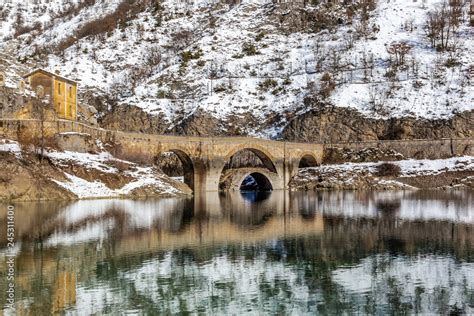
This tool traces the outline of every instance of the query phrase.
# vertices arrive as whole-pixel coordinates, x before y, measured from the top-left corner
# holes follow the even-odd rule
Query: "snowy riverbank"
[[[474,156],[463,156],[445,159],[429,160],[404,160],[387,162],[351,163],[328,165],[318,167],[301,169],[290,185],[292,189],[315,190],[327,190],[336,189],[348,190],[371,189],[379,190],[396,189],[418,189],[474,187]],[[383,163],[394,169],[393,173],[380,174],[380,167]]]
[[[119,159],[104,150],[97,153],[82,153],[67,151],[47,150],[42,162],[31,151],[24,151],[17,142],[6,140],[0,140],[0,189],[0,200],[66,200],[100,198],[142,198],[149,197],[174,196],[191,193],[190,189],[181,182],[168,177],[155,167],[143,165]]]

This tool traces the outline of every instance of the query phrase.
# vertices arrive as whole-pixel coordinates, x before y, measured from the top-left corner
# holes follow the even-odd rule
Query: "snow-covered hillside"
[[[0,48],[17,51],[21,59],[28,60],[76,79],[80,82],[82,91],[90,90],[113,98],[121,105],[135,105],[152,114],[162,115],[172,127],[199,109],[223,121],[230,117],[251,115],[258,121],[265,122],[274,117],[274,124],[259,132],[259,136],[276,137],[289,114],[302,113],[322,103],[353,108],[368,116],[385,119],[395,117],[445,118],[474,107],[473,73],[474,69],[474,27],[469,25],[469,4],[459,5],[461,12],[458,23],[452,28],[447,49],[434,49],[427,34],[428,13],[442,8],[442,0],[407,1],[403,0],[353,1],[352,5],[331,5],[321,4],[304,8],[275,6],[270,0],[244,0],[238,5],[223,4],[224,1],[198,1],[192,6],[174,0],[152,1],[64,0],[25,2],[21,0],[12,0],[0,9]],[[403,56],[388,53],[394,48],[394,44],[405,44],[409,51]],[[249,129],[246,134],[256,134]]]

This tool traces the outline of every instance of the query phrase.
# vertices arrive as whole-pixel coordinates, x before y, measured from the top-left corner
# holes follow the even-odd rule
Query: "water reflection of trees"
[[[439,215],[432,220],[403,218],[407,200],[416,201],[417,193],[343,193],[317,193],[313,195],[294,194],[283,196],[271,196],[257,203],[219,198],[220,213],[206,216],[197,216],[191,201],[175,204],[163,204],[159,210],[172,209],[167,212],[151,212],[148,218],[139,223],[129,208],[141,209],[134,204],[121,207],[117,205],[70,221],[70,216],[58,217],[59,211],[48,210],[39,217],[42,223],[23,235],[24,244],[34,241],[39,245],[56,231],[73,235],[92,224],[109,220],[114,222],[98,250],[96,241],[71,245],[59,244],[54,247],[24,247],[18,257],[22,296],[33,297],[30,309],[38,314],[47,313],[58,307],[52,301],[62,289],[56,282],[65,275],[83,286],[113,289],[121,302],[108,302],[106,307],[112,312],[135,307],[150,313],[174,313],[177,309],[171,304],[159,303],[167,300],[189,304],[204,312],[210,307],[217,313],[225,310],[226,305],[244,295],[242,281],[247,278],[258,285],[257,297],[245,303],[263,313],[317,312],[327,314],[352,313],[424,312],[433,311],[441,313],[467,311],[466,306],[455,306],[448,300],[462,290],[466,293],[465,301],[472,306],[474,293],[468,282],[463,289],[459,282],[452,288],[441,287],[433,289],[426,284],[418,284],[412,294],[403,293],[403,280],[387,273],[387,278],[377,279],[378,276],[397,267],[408,267],[422,257],[434,256],[453,267],[450,271],[459,274],[459,265],[474,263],[474,223],[457,222]],[[343,281],[341,271],[347,270],[356,273],[360,267],[369,270],[369,276],[377,282],[377,288],[364,293],[353,291]],[[271,232],[262,239],[248,238],[253,233],[263,231],[279,221],[284,224],[281,229],[290,231],[290,223],[298,223],[302,229],[296,234]],[[432,200],[459,206],[456,210],[466,215],[465,202],[458,203],[459,193],[439,197],[437,192]],[[210,227],[222,228],[222,234],[230,234],[228,229],[233,227],[240,240],[220,238],[214,234],[219,231]],[[321,230],[306,229],[305,223],[321,222]],[[193,305],[189,301],[198,293],[208,293]],[[183,242],[167,246],[165,238],[173,238]],[[307,299],[298,302],[294,293],[303,293]],[[436,302],[434,309],[428,309],[427,300]],[[67,262],[58,270],[58,263],[68,258]],[[220,278],[210,275],[229,272]],[[472,196],[460,194],[462,198],[470,200]],[[474,277],[468,272],[464,272],[465,277]],[[213,243],[199,242],[212,239]]]
[[[349,269],[363,265],[371,268],[372,278],[376,279],[378,274],[392,269],[396,258],[403,258],[406,267],[420,256],[434,256],[449,263],[453,259],[472,263],[474,259],[474,225],[443,221],[421,221],[400,220],[398,216],[401,206],[400,200],[376,197],[375,214],[369,213],[364,216],[348,217],[341,215],[324,215],[324,232],[320,235],[304,235],[279,239],[272,242],[229,244],[218,246],[181,248],[177,250],[161,252],[152,260],[159,263],[169,257],[173,266],[194,271],[189,273],[173,272],[169,275],[150,276],[153,282],[164,285],[163,291],[159,289],[150,297],[134,288],[150,302],[171,300],[189,302],[189,297],[199,293],[205,293],[210,283],[215,295],[202,297],[201,302],[194,305],[182,305],[185,310],[191,311],[195,308],[204,312],[212,305],[215,312],[224,312],[227,304],[243,293],[239,292],[239,277],[234,277],[214,284],[200,269],[217,269],[216,258],[224,257],[227,264],[237,267],[247,264],[251,270],[260,261],[270,269],[283,269],[288,276],[294,274],[295,279],[279,277],[271,281],[262,274],[254,279],[258,284],[258,295],[251,306],[263,313],[289,313],[295,310],[328,314],[338,314],[346,312],[383,314],[392,312],[403,313],[423,313],[434,312],[444,314],[452,312],[467,312],[466,306],[451,305],[450,301],[460,290],[467,294],[460,299],[469,302],[474,297],[472,287],[461,288],[458,282],[453,288],[440,286],[433,289],[429,284],[420,284],[415,287],[413,296],[404,293],[404,280],[395,277],[379,280],[376,288],[364,293],[353,293],[334,280],[334,274],[342,267]],[[243,240],[247,227],[265,227],[266,210],[274,216],[292,217],[299,216],[311,221],[321,210],[321,204],[309,202],[299,196],[291,201],[291,208],[280,214],[279,202],[268,201],[252,216],[244,209],[223,208],[223,217],[242,227]],[[306,289],[308,301],[300,306],[293,296],[299,290],[301,285]],[[172,313],[177,311],[169,304],[156,307],[159,313]],[[173,296],[165,295],[164,288],[172,292]],[[433,307],[426,302],[435,302]],[[429,269],[419,273],[430,273]],[[252,278],[249,272],[246,277]],[[130,270],[129,266],[122,269]],[[314,200],[321,202],[321,198]]]

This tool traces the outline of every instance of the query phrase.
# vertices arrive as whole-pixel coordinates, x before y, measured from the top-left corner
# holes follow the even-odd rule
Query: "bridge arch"
[[[286,176],[285,181],[285,187],[287,187],[294,177],[297,175],[300,168],[315,167],[319,166],[321,159],[316,152],[305,150],[300,150],[297,148],[290,148],[288,154],[289,158],[285,167]]]
[[[277,169],[274,163],[275,159],[269,151],[265,148],[261,146],[255,145],[249,146],[246,144],[242,144],[244,145],[237,146],[233,148],[224,156],[224,160],[226,164],[237,154],[244,151],[249,151],[256,155],[261,161],[265,167],[267,169],[272,172],[277,173]],[[225,166],[224,166],[221,171],[222,174],[223,169],[224,170]]]
[[[278,170],[274,159],[271,153],[265,148],[261,146],[255,145],[250,146],[244,143],[231,149],[223,157],[224,164],[219,172],[219,190],[231,191],[240,190],[243,182],[248,178],[254,180],[253,184],[256,190],[268,191],[281,188]],[[254,155],[246,158],[254,158],[259,162],[244,160],[243,162],[233,161],[234,158],[242,158],[237,155],[249,152]]]
[[[194,191],[195,187],[194,182],[195,171],[195,167],[193,161],[188,153],[181,149],[177,149],[173,148],[172,149],[168,149],[158,154],[158,156],[166,152],[170,152],[176,155],[181,163],[183,171],[183,175],[184,183],[186,184]]]
[[[261,172],[260,171],[256,171],[247,174],[238,181],[241,183],[240,187],[241,191],[246,189],[246,188],[242,186],[248,185],[243,182],[250,178],[251,178],[255,181],[255,185],[258,189],[260,191],[271,191],[273,190],[273,186],[269,178]]]
[[[317,158],[311,153],[304,153],[299,160],[298,164],[298,168],[316,167],[319,165],[318,162]]]

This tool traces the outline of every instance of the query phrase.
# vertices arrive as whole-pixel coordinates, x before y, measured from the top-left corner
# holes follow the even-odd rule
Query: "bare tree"
[[[43,160],[46,145],[46,141],[45,122],[47,118],[48,109],[51,107],[50,102],[41,98],[34,98],[32,101],[32,116],[39,121],[40,127],[39,133],[40,133],[39,137],[34,137],[32,144],[34,147],[35,152],[39,157],[41,163]]]
[[[364,82],[368,82],[369,80],[369,74],[372,79],[373,75],[374,63],[374,58],[373,53],[366,53],[365,49],[362,53],[362,58],[361,60],[363,68],[364,74]]]
[[[209,91],[210,95],[212,95],[214,90],[213,83],[214,80],[218,79],[219,75],[219,71],[218,70],[219,66],[214,62],[212,62],[208,68],[207,70],[208,76],[209,81],[210,79],[210,87]]]
[[[470,16],[470,25],[473,26],[474,26],[474,0],[471,0],[470,3],[469,18]]]
[[[450,0],[449,4],[444,2],[441,7],[432,11],[428,12],[428,16],[425,28],[428,37],[432,46],[437,49],[443,51],[448,49],[450,42],[461,22],[463,3],[459,0]]]
[[[385,101],[385,97],[384,92],[377,86],[379,85],[371,84],[369,87],[368,95],[369,97],[369,101],[370,107],[373,112],[381,114]]]
[[[172,42],[175,43],[174,51],[178,51],[182,49],[183,49],[191,44],[194,38],[194,34],[192,31],[186,30],[181,30],[177,32],[172,34]]]
[[[391,63],[395,66],[397,66],[404,65],[405,61],[405,56],[409,53],[412,48],[412,46],[405,42],[395,42],[393,43],[392,43],[386,47],[387,51],[390,55],[394,57],[394,64],[393,62]]]
[[[330,65],[333,71],[333,72],[337,74],[340,71],[342,58],[341,53],[337,48],[333,48],[331,51],[330,56]]]
[[[347,33],[344,37],[343,42],[344,40],[344,48],[347,50],[349,50],[353,48],[354,47],[355,37],[353,33]]]
[[[327,58],[327,52],[325,48],[321,43],[319,39],[315,41],[314,49],[315,67],[317,72],[321,72]]]
[[[326,72],[321,78],[320,83],[320,89],[319,93],[321,96],[323,100],[327,100],[330,96],[331,94],[334,90],[336,86],[336,84],[331,74]]]
[[[156,66],[160,64],[162,60],[162,56],[159,47],[155,46],[151,46],[147,51],[145,55],[145,65],[150,71]]]
[[[463,11],[464,1],[462,0],[449,0],[448,14],[449,16],[449,23],[455,31],[460,25],[463,17]]]

